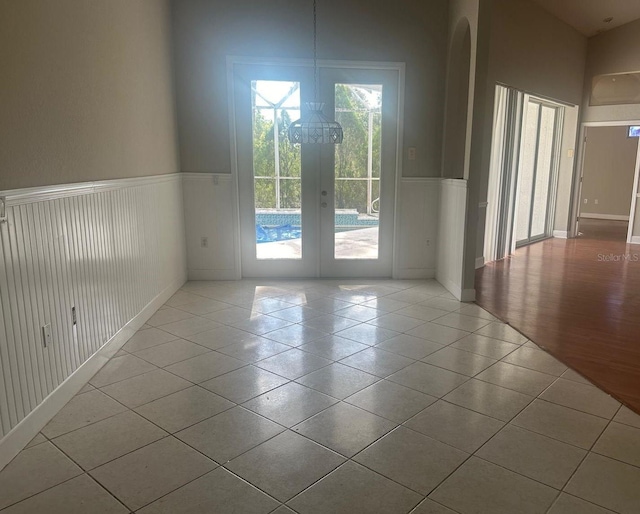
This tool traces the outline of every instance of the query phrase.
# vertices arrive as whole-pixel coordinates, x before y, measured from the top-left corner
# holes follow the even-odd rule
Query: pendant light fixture
[[[313,0],[313,45],[314,87],[314,102],[305,104],[308,112],[298,120],[291,123],[288,130],[288,137],[290,142],[294,144],[340,144],[343,140],[343,130],[340,124],[327,118],[322,112],[325,104],[318,101],[318,79],[317,56],[317,27],[316,0]]]

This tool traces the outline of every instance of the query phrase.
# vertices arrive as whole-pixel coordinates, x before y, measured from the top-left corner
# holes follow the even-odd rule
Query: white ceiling
[[[640,0],[532,0],[549,12],[587,36],[592,36],[602,31],[608,30],[640,18]],[[602,20],[609,17],[614,17],[610,23],[606,23]]]

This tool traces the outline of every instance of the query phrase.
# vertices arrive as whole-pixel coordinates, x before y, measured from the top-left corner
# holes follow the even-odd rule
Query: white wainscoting
[[[0,192],[6,202],[6,221],[0,224],[0,426],[0,470],[131,336],[161,304],[185,282],[186,276],[182,182],[179,174],[26,189]],[[43,347],[42,326],[51,324],[52,343]],[[76,308],[77,326],[72,325],[72,306]]]
[[[462,179],[442,179],[440,185],[440,205],[438,221],[437,268],[436,279],[445,287],[460,301],[474,301],[475,290],[467,291],[462,289],[463,266],[467,197],[467,181]]]
[[[433,278],[436,272],[436,247],[440,186],[441,178],[401,178],[399,182],[396,226],[394,278],[403,279],[410,279]]]
[[[240,264],[238,212],[235,179],[231,174],[191,173],[182,173],[183,180],[188,280],[232,280],[241,278]],[[207,245],[203,247],[203,238],[207,238]]]

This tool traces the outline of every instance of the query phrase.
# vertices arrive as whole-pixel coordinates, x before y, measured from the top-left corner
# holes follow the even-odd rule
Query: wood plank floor
[[[509,258],[488,264],[476,273],[477,303],[514,327],[569,366],[640,414],[640,245],[625,245],[624,238],[620,239],[621,228],[614,221],[609,232],[601,222],[595,223],[590,221],[580,225],[583,236],[572,240],[551,239],[522,248]]]

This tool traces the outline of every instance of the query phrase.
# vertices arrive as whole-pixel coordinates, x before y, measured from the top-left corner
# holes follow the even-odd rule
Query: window
[[[640,126],[631,126],[629,127],[628,136],[629,138],[636,137],[640,137]]]

